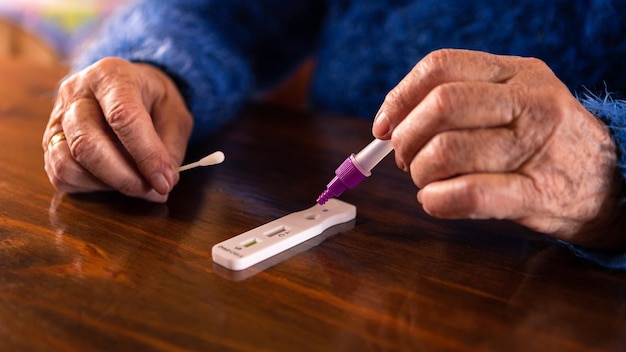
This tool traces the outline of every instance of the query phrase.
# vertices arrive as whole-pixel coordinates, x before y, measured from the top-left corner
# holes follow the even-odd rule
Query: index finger
[[[72,158],[63,162],[65,169],[75,160],[86,172],[110,187],[130,196],[147,198],[157,201],[162,201],[164,197],[155,197],[151,194],[156,192],[139,173],[135,165],[105,122],[98,103],[95,99],[87,97],[81,97],[68,104],[63,116],[61,123],[67,139],[67,148]],[[72,190],[76,190],[84,186],[84,178],[79,176],[81,180],[71,179],[66,180],[73,184]],[[66,95],[66,91],[61,91],[61,97]]]
[[[101,62],[100,75],[92,87],[93,94],[98,101],[107,122],[134,162],[141,175],[148,181],[155,190],[161,194],[168,194],[176,181],[176,177],[173,171],[173,164],[168,151],[156,131],[150,114],[149,109],[159,93],[154,87],[150,87],[148,81],[138,72],[117,75],[117,67],[107,67],[119,64],[111,58],[112,62],[105,61]]]
[[[504,82],[513,77],[517,70],[510,60],[504,60],[503,56],[470,50],[442,49],[431,53],[418,62],[410,72],[386,96],[376,116],[372,131],[375,137],[382,139],[389,139],[393,130],[436,86],[446,83],[474,81],[498,83]]]

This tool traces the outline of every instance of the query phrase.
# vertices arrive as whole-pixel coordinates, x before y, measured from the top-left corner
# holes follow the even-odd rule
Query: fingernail
[[[165,194],[169,193],[170,189],[170,184],[166,178],[162,173],[157,173],[152,175],[150,181],[155,190],[160,194]]]
[[[176,166],[172,165],[170,167],[165,170],[165,175],[167,180],[171,187],[177,183],[179,179],[180,176],[177,170],[178,169]]]
[[[380,110],[376,116],[374,121],[373,130],[374,135],[380,138],[387,138],[390,133],[390,125],[388,120],[387,115],[384,111]]]
[[[168,195],[159,194],[156,190],[151,190],[143,197],[147,200],[157,203],[165,203],[168,199]]]
[[[169,188],[168,192],[172,190],[172,189],[177,183],[180,177],[176,169],[172,166],[170,166],[164,170],[164,175],[168,183]]]

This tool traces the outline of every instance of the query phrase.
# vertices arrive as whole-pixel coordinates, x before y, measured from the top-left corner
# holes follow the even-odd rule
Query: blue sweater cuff
[[[622,251],[614,251],[594,249],[574,245],[570,243],[562,241],[558,241],[572,251],[575,255],[588,261],[610,269],[626,269],[626,252]]]
[[[626,100],[615,99],[607,92],[604,98],[588,93],[579,99],[584,107],[601,120],[608,126],[611,135],[618,149],[618,166],[621,172],[623,179],[626,180]]]
[[[605,123],[608,127],[611,135],[618,149],[618,165],[623,181],[626,180],[626,101],[615,99],[608,93],[603,97],[588,93],[579,99],[584,107]],[[626,250],[618,250],[614,251],[595,249],[575,245],[562,241],[558,241],[568,248],[576,255],[589,261],[607,268],[614,269],[626,269]]]

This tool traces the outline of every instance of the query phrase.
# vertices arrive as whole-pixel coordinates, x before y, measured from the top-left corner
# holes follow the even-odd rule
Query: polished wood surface
[[[52,104],[56,83],[66,70],[0,60],[0,351],[15,351],[398,351],[626,351],[626,275],[589,264],[542,237],[503,221],[444,221],[431,218],[420,209],[410,177],[396,168],[390,156],[363,183],[340,198],[357,206],[357,219],[259,265],[234,273],[211,262],[212,245],[289,213],[311,207],[337,167],[349,153],[358,151],[371,140],[370,123],[336,116],[300,112],[268,107],[250,107],[220,134],[190,148],[190,160],[218,149],[225,152],[226,161],[218,166],[185,172],[166,204],[153,204],[109,193],[71,196],[54,193],[43,170],[41,136]]]

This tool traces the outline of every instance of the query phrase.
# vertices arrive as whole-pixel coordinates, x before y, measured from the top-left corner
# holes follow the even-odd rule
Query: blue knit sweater
[[[180,0],[148,1],[131,4],[109,19],[98,37],[80,50],[73,68],[80,69],[105,56],[116,56],[157,65],[175,79],[196,121],[193,138],[199,138],[233,116],[246,102],[274,87],[306,58],[314,54],[316,63],[309,101],[312,108],[371,119],[388,91],[427,53],[438,48],[465,48],[495,53],[537,57],[545,61],[583,102],[585,106],[608,125],[620,151],[620,167],[626,180],[626,102],[619,98],[626,90],[626,0],[471,0],[255,0]],[[577,254],[609,267],[626,268],[626,254],[595,251],[570,246]]]

